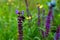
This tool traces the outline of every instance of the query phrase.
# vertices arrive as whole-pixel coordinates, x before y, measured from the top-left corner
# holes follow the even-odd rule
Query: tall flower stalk
[[[45,23],[45,11],[43,7],[42,12],[42,25],[44,29]],[[45,36],[45,31],[43,30],[41,30],[42,34],[43,39]]]
[[[20,15],[24,13],[22,12],[18,12],[18,10],[16,10],[16,14],[18,14],[18,28],[19,36],[18,40],[23,40],[23,30],[22,21],[24,20],[24,16],[22,16]]]
[[[28,6],[28,2],[29,1],[25,0],[26,8],[27,16],[29,17],[30,14]]]
[[[50,8],[46,21],[46,33],[45,31],[46,38],[48,36],[50,29],[50,22],[51,24],[50,20],[51,22],[52,12],[52,6],[50,6]]]
[[[54,6],[55,8],[55,2],[53,0],[49,5],[49,9],[50,9],[47,17],[46,24],[46,33],[45,31],[46,34],[44,35],[48,36],[50,28],[51,19],[53,19],[53,10],[52,12],[53,8]],[[53,3],[52,4],[52,2],[53,2]]]
[[[31,24],[32,16],[29,11],[28,2],[28,0],[25,0],[26,8],[26,10],[28,18],[28,26],[31,27]],[[30,19],[29,20],[29,18],[30,18]]]
[[[38,2],[37,6],[38,4],[37,9],[38,7],[38,26],[40,26],[40,4]]]
[[[42,12],[42,26],[46,25],[45,24],[45,9],[43,7]]]

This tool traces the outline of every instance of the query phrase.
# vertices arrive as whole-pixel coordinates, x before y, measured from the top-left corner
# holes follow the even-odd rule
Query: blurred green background
[[[17,8],[19,11],[25,10],[24,11],[24,16],[27,17],[26,10],[25,0],[0,0],[0,40],[18,40],[18,25],[17,14],[15,12]],[[31,26],[29,29],[28,25],[28,21],[26,18],[25,21],[23,23],[23,27],[24,35],[23,33],[24,37],[23,40],[43,40],[43,38],[41,36],[40,32],[38,32],[38,28],[37,27],[39,26],[36,25],[37,21],[37,14],[38,12],[37,7],[37,3],[40,3],[42,6],[43,4],[43,6],[45,9],[45,15],[47,15],[49,10],[48,5],[45,3],[52,1],[50,0],[28,0],[29,8],[30,13],[31,13],[33,18],[32,19]],[[56,5],[54,9],[54,26],[51,27],[53,28],[50,28],[55,30],[56,30],[57,26],[60,25],[60,7],[59,3],[60,5],[60,0],[56,0]],[[53,34],[55,33],[51,32],[50,33],[50,34],[48,38],[46,39],[49,40],[53,40],[54,35]],[[44,28],[42,25],[41,28],[42,29],[44,30]],[[42,9],[41,8],[41,10],[42,10]],[[42,14],[42,13],[41,12],[41,14]],[[54,29],[54,28],[55,28],[55,29]]]

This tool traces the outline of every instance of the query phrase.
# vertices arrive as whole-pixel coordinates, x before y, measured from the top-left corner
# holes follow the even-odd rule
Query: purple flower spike
[[[50,27],[50,22],[51,24],[50,20],[51,22],[52,12],[52,7],[50,7],[50,8],[46,21],[46,29],[45,36],[47,37],[49,35]]]
[[[16,10],[16,14],[20,13],[18,12],[20,11]]]

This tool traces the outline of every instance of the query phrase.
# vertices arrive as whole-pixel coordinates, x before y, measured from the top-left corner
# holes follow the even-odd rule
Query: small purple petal
[[[20,11],[16,10],[16,14],[18,14],[18,12]]]
[[[24,9],[22,12],[22,15],[24,15]]]

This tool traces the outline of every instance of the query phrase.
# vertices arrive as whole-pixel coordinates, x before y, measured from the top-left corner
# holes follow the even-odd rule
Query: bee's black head
[[[50,6],[55,7],[55,4],[53,3],[50,4],[52,5]]]

